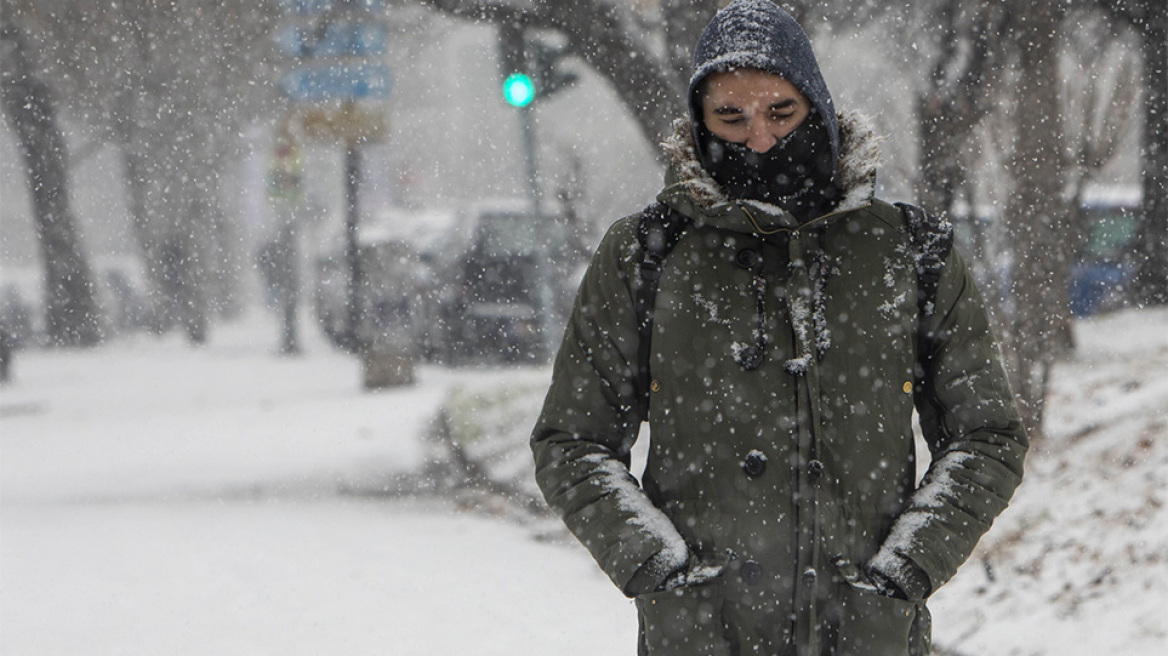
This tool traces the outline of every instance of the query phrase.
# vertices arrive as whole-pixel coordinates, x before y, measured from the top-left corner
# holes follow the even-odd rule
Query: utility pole
[[[353,353],[363,353],[367,346],[365,337],[360,329],[362,314],[361,290],[363,285],[363,278],[360,257],[359,230],[359,190],[361,174],[361,157],[360,146],[355,139],[347,139],[345,145],[345,258],[349,275],[346,299],[347,321],[346,348]]]

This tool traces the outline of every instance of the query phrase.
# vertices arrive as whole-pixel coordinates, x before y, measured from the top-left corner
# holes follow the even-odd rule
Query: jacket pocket
[[[929,614],[924,602],[909,602],[881,595],[856,565],[841,560],[834,563],[843,583],[838,588],[839,592],[835,653],[841,656],[868,656],[872,654],[891,655],[928,656],[930,652]]]
[[[683,586],[675,589],[638,596],[636,600],[639,618],[639,656],[730,656],[723,620],[723,584],[720,576],[703,583]]]

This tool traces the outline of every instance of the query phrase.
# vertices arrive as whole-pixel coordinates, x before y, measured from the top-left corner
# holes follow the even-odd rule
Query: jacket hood
[[[698,93],[705,78],[714,73],[739,68],[759,69],[778,75],[790,82],[806,96],[823,121],[830,136],[833,168],[837,166],[840,153],[840,136],[834,104],[807,35],[796,20],[770,0],[736,0],[715,14],[700,36],[695,50],[688,97],[691,119],[695,127],[701,123],[701,110]]]
[[[674,123],[674,132],[661,145],[669,160],[665,188],[658,198],[694,220],[719,223],[716,217],[732,214],[738,205],[748,205],[765,215],[769,223],[786,227],[798,227],[794,217],[775,206],[752,200],[732,201],[721,186],[710,176],[698,158],[692,121],[678,118]],[[876,134],[869,118],[858,112],[851,111],[838,114],[835,122],[839,128],[840,149],[835,178],[841,190],[841,198],[832,213],[857,209],[871,203],[875,193],[877,170],[880,160],[879,144],[881,140]]]

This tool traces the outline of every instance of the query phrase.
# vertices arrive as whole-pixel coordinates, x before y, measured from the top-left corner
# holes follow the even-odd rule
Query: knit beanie
[[[832,153],[832,171],[838,166],[839,150],[839,131],[835,108],[807,35],[794,18],[770,0],[735,0],[715,14],[703,31],[696,46],[688,96],[690,112],[697,141],[699,128],[703,123],[699,91],[704,80],[711,74],[738,68],[749,68],[763,70],[780,76],[792,84],[807,97],[829,134]]]

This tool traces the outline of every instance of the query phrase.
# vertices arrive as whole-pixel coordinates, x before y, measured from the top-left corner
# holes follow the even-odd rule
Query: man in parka
[[[862,117],[836,112],[805,33],[792,18],[768,0],[736,0],[717,14],[697,43],[688,117],[664,145],[672,161],[659,207],[684,228],[653,278],[641,275],[647,251],[642,213],[617,221],[602,241],[581,286],[555,365],[553,381],[532,438],[537,479],[545,497],[616,585],[638,603],[641,654],[917,655],[929,653],[928,596],[953,576],[1019,485],[1027,445],[980,297],[959,253],[936,246],[947,238],[941,224],[921,217],[874,198],[877,141]],[[639,376],[642,316],[636,302],[646,284],[656,284],[646,376]],[[648,462],[640,485],[630,473],[630,449],[647,419],[650,438]],[[915,407],[932,455],[928,473],[916,481],[912,418]]]

